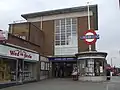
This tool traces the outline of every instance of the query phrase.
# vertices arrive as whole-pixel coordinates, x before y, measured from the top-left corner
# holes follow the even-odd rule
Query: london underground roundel
[[[95,43],[98,38],[99,40],[99,34],[98,36],[94,30],[88,30],[83,34],[85,35],[80,38],[83,39],[86,43],[86,44],[90,45]]]

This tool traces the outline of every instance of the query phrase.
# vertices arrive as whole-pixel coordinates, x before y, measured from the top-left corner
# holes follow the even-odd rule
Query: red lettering
[[[21,56],[23,56],[23,53],[20,53]]]
[[[10,49],[10,55],[14,55],[14,51],[11,51]]]
[[[23,56],[25,58],[31,58],[33,57],[29,54],[28,54],[24,51],[15,50],[15,51],[10,50],[10,55],[17,56]]]
[[[28,57],[27,56],[25,52],[24,54],[24,58]]]
[[[30,56],[29,54],[29,58],[32,58],[31,54]]]
[[[14,55],[17,56],[17,53],[14,52]]]
[[[21,51],[19,51],[15,54],[17,54],[17,56],[19,56],[19,52]]]

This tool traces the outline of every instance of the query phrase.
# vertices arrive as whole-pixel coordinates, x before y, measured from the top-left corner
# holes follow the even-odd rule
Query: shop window
[[[29,69],[28,70],[29,66],[27,63],[24,63],[24,71],[28,71]]]
[[[41,70],[45,70],[45,62],[41,62]]]
[[[49,62],[41,62],[41,72],[40,70],[41,74],[39,75],[44,76],[49,74]]]
[[[41,70],[49,70],[49,62],[41,62]]]
[[[11,80],[11,75],[10,72],[11,74],[10,66],[11,66],[7,60],[8,59],[5,60],[1,59],[0,62],[0,81],[7,81]]]
[[[43,76],[48,75],[48,71],[41,71],[41,74],[39,75]]]

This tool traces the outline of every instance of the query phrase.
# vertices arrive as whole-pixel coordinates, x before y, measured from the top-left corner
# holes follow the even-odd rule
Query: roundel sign
[[[80,38],[82,39],[87,43],[85,44],[89,44],[90,45],[95,43],[98,38],[99,40],[99,34],[98,36],[94,30],[88,30],[83,34],[85,35]]]

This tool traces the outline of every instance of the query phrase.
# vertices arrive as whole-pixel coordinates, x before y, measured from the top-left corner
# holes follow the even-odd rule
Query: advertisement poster
[[[45,62],[41,62],[41,70],[45,70]]]

